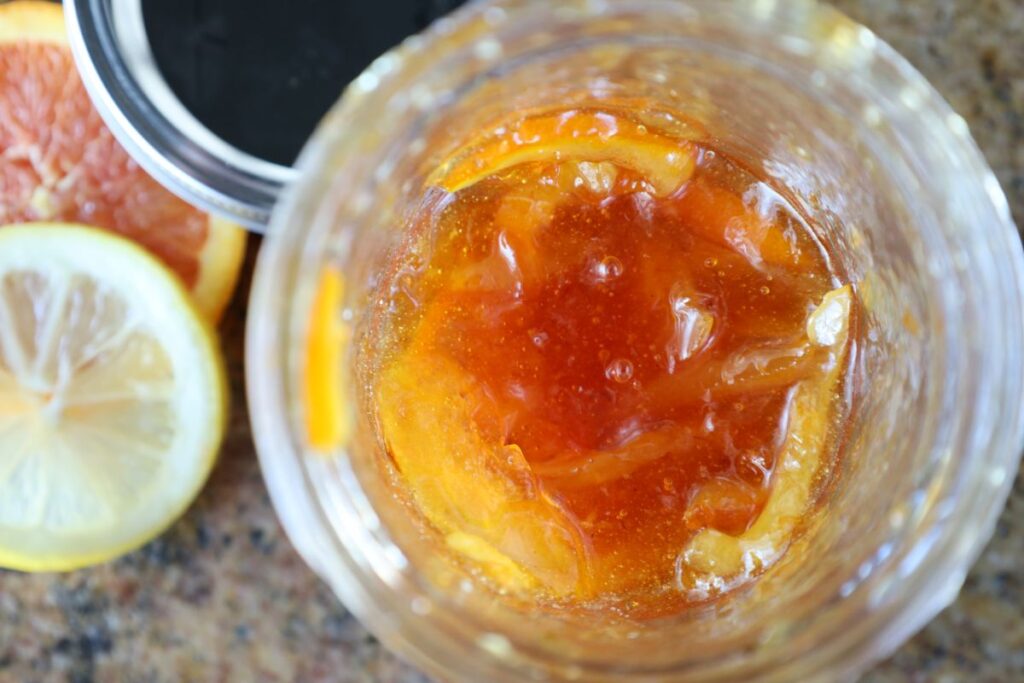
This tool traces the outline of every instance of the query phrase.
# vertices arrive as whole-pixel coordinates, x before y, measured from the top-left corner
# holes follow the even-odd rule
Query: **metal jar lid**
[[[160,73],[148,40],[143,17],[142,0],[64,0],[64,5],[71,49],[86,88],[104,122],[127,151],[151,176],[188,202],[262,233],[281,190],[295,178],[296,170],[249,155],[214,135],[185,108]]]

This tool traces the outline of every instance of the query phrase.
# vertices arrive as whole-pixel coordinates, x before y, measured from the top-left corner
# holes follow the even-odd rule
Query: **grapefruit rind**
[[[61,4],[31,0],[21,0],[16,2],[0,3],[0,44],[19,41],[67,44],[67,37]]]

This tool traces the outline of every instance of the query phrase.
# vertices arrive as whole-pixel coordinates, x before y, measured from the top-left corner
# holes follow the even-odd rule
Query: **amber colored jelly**
[[[502,588],[582,603],[605,604],[639,615],[656,614],[727,589],[737,577],[702,583],[687,574],[687,544],[703,529],[739,537],[756,522],[772,489],[778,456],[792,426],[794,387],[826,374],[837,359],[808,341],[807,320],[826,294],[840,284],[821,245],[783,195],[704,141],[663,136],[653,144],[676,145],[691,165],[650,170],[642,157],[603,152],[601,145],[624,129],[654,136],[625,111],[558,111],[557,121],[600,121],[599,138],[534,123],[547,148],[515,156],[517,140],[498,145],[510,127],[496,130],[475,177],[430,188],[382,285],[383,359],[377,373],[382,430],[392,459],[426,518],[465,559]],[[803,421],[820,431],[834,420]],[[509,163],[495,163],[496,154],[511,154]]]

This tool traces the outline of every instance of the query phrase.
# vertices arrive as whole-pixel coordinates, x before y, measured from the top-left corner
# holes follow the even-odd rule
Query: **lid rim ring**
[[[207,129],[179,101],[156,68],[143,23],[141,0],[64,0],[69,43],[81,78],[100,116],[120,144],[143,169],[179,197],[207,211],[224,216],[256,232],[263,233],[281,191],[297,177],[295,169],[259,159],[229,145]]]

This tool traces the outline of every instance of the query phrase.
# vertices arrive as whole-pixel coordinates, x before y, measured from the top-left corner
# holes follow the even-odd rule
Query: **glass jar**
[[[275,206],[252,294],[247,355],[250,407],[263,471],[283,524],[301,554],[358,617],[386,644],[441,680],[499,683],[523,681],[842,681],[889,653],[953,600],[970,566],[991,534],[1018,465],[1024,431],[1024,301],[1024,259],[1004,196],[960,118],[907,62],[865,28],[814,2],[690,0],[487,0],[472,4],[383,56],[353,83],[308,144],[297,165],[298,177]],[[600,98],[637,95],[658,100],[703,122],[723,150],[751,165],[812,217],[839,255],[838,268],[856,285],[866,313],[856,356],[862,380],[835,488],[798,543],[752,587],[669,620],[600,624],[572,615],[550,615],[498,598],[441,557],[392,489],[366,390],[368,305],[380,271],[430,170],[484,122],[511,109]],[[303,397],[308,325],[319,279],[327,268],[341,271],[346,285],[342,319],[351,334],[338,381],[352,429],[345,443],[328,453],[310,446]]]

